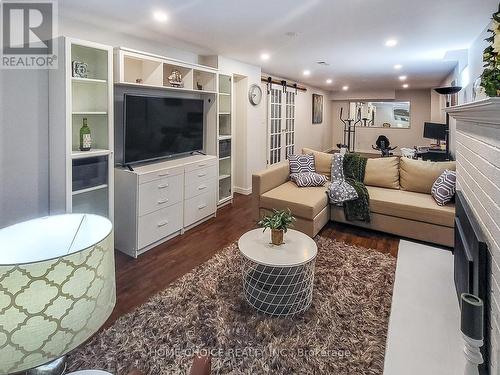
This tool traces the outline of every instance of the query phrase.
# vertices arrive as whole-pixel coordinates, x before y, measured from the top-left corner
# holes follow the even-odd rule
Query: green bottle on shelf
[[[91,148],[92,144],[91,131],[87,123],[87,118],[83,118],[83,124],[80,130],[80,150],[83,151],[89,151]]]

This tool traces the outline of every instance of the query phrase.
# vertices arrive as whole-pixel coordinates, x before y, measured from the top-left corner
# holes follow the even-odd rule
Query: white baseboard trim
[[[238,187],[234,186],[233,189],[234,192],[245,195],[249,195],[252,194],[252,189],[251,187],[247,188]]]

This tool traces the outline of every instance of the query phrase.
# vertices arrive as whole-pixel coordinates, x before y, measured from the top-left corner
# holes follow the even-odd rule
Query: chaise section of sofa
[[[294,228],[312,237],[316,235],[321,229],[330,219],[330,212],[326,187],[304,187],[300,188],[293,182],[288,180],[289,172],[289,166],[288,162],[283,162],[261,172],[253,175],[252,180],[253,191],[257,198],[258,202],[257,209],[255,213],[256,220],[263,216],[271,213],[273,209],[290,209],[292,213],[297,219],[294,224]]]

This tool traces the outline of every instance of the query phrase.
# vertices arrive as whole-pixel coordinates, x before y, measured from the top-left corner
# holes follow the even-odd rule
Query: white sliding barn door
[[[267,164],[272,165],[287,159],[289,155],[294,153],[295,136],[294,132],[295,128],[295,92],[288,92],[284,93],[281,86],[273,86],[268,95],[268,131]]]
[[[286,159],[288,159],[288,156],[295,153],[295,98],[296,94],[293,92],[284,92],[285,100],[285,155]]]

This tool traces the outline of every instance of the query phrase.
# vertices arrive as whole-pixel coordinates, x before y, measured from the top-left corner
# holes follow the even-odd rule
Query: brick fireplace
[[[470,215],[477,225],[487,248],[485,256],[487,266],[483,268],[486,280],[485,303],[486,308],[485,333],[487,340],[488,350],[487,357],[490,374],[500,374],[500,353],[500,98],[489,98],[484,100],[448,108],[447,111],[457,122],[455,138],[456,142],[457,180],[457,188],[466,205],[470,210]],[[458,284],[463,283],[457,289],[463,288],[464,280],[459,280]],[[458,270],[459,279],[464,270]],[[456,248],[463,247],[461,243],[457,243]],[[470,234],[462,237],[470,239]],[[463,267],[463,264],[456,267]]]

